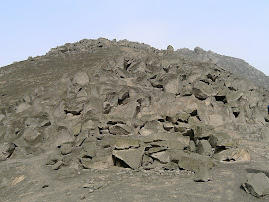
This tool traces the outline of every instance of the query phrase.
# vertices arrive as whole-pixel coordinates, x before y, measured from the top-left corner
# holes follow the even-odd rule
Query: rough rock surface
[[[59,191],[59,200],[69,200],[76,201],[80,198],[95,201],[126,201],[133,192],[136,201],[148,200],[147,189],[152,195],[152,201],[168,200],[177,201],[183,195],[182,201],[208,201],[217,196],[219,200],[251,201],[251,195],[244,195],[239,185],[247,169],[268,170],[269,118],[267,112],[269,97],[268,91],[211,63],[180,57],[171,45],[165,50],[157,50],[147,45],[126,41],[111,41],[101,38],[97,40],[82,40],[73,44],[67,44],[53,49],[45,55],[18,62],[0,69],[0,152],[0,193],[4,201],[14,201],[21,197],[26,201],[48,200],[53,201]],[[96,178],[96,183],[85,182],[81,184],[82,179],[89,177],[87,173]],[[121,173],[121,177],[109,176],[110,173]],[[204,182],[203,188],[196,186],[197,182]],[[13,194],[17,184],[23,186]],[[219,190],[230,190],[224,194]],[[209,189],[208,195],[201,197]],[[176,188],[171,189],[167,182]],[[129,193],[128,188],[135,191]],[[269,199],[265,195],[262,200]],[[174,181],[171,176],[177,176]]]

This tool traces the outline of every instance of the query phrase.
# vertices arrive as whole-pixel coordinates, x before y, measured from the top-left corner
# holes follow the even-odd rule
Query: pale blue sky
[[[164,49],[170,44],[176,49],[186,47],[192,49],[197,46],[207,50],[211,50],[220,54],[241,58],[269,76],[269,0],[195,0],[175,1],[141,0],[136,1],[118,0],[100,0],[96,1],[84,0],[0,0],[0,66],[7,65],[15,61],[25,60],[29,56],[44,55],[49,49],[68,42],[74,42],[84,38],[93,39],[104,37],[110,39],[126,39],[134,41],[143,42],[160,49]]]

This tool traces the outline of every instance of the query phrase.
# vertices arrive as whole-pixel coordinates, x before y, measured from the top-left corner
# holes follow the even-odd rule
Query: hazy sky
[[[75,42],[84,38],[93,39],[104,37],[110,39],[126,39],[134,41],[143,42],[160,49],[164,49],[170,44],[176,49],[186,47],[192,49],[197,46],[207,50],[211,50],[217,53],[243,59],[269,76],[269,0],[177,0],[173,1],[143,0],[130,1],[124,0],[48,0],[0,0],[0,67],[14,62],[26,59],[30,56],[43,55],[52,48],[70,42]]]

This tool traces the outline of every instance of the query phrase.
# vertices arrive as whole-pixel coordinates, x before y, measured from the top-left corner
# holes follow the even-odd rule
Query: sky
[[[240,58],[269,76],[269,0],[263,0],[164,0],[139,0],[133,1],[121,0],[25,0],[0,0],[0,67],[10,64],[16,61],[24,60],[31,56],[43,55],[52,48],[67,43],[72,43],[85,38],[90,39],[96,39],[100,37],[119,40],[124,39],[145,43],[159,49],[166,49],[167,45],[172,45],[174,49],[185,48],[193,49],[198,46],[205,50],[209,50],[224,55]]]

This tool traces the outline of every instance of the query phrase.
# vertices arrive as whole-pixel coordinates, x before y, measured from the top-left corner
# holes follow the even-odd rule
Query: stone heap
[[[101,39],[97,40],[83,40],[75,44],[67,44],[52,50],[45,56],[29,59],[26,64],[33,62],[37,65],[41,63],[54,64],[55,72],[60,62],[72,57],[92,57],[96,54],[101,57],[93,63],[81,64],[79,68],[72,68],[73,63],[64,63],[62,72],[55,75],[52,71],[41,69],[46,72],[43,76],[47,83],[39,86],[41,80],[35,81],[38,87],[26,93],[12,105],[8,105],[8,98],[1,104],[0,121],[0,160],[4,161],[13,158],[17,158],[44,153],[49,154],[46,164],[54,170],[65,168],[78,170],[83,169],[100,169],[115,166],[127,167],[133,169],[152,169],[173,170],[182,169],[194,172],[196,181],[206,181],[210,179],[208,171],[220,161],[231,162],[250,161],[250,153],[248,148],[240,145],[241,140],[254,138],[268,141],[268,123],[267,106],[269,102],[268,91],[255,85],[246,79],[238,77],[218,66],[205,62],[192,61],[181,57],[174,53],[173,47],[169,46],[167,50],[160,51],[143,44],[125,41],[118,42]],[[60,77],[52,82],[48,78]],[[59,63],[49,63],[55,60]]]

